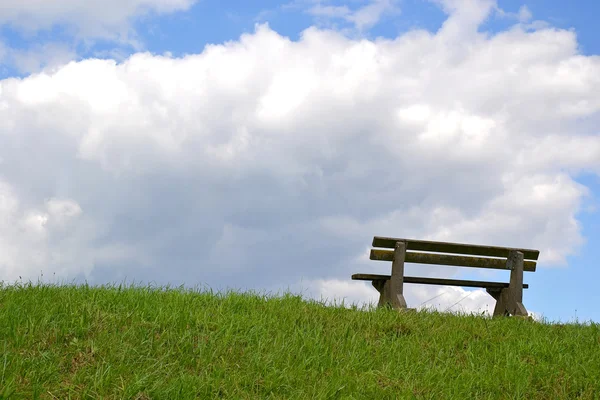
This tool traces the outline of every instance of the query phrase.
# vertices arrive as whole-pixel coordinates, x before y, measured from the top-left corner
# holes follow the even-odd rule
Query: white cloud
[[[459,287],[450,287],[417,285],[407,288],[406,292],[409,299],[413,298],[418,309],[427,308],[434,309],[445,312],[474,312],[479,314],[492,315],[496,302],[484,289],[470,290],[468,291]]]
[[[315,17],[318,22],[335,23],[336,20],[341,20],[352,24],[355,30],[361,33],[378,24],[383,17],[387,15],[398,15],[400,11],[397,0],[371,0],[361,2],[366,3],[354,9],[345,4],[343,5],[330,5],[327,1],[317,0],[297,0],[285,6],[286,9],[299,7],[305,9],[306,13]]]
[[[322,17],[335,18],[343,18],[347,17],[352,14],[350,9],[347,5],[341,6],[323,5],[319,3],[309,8],[308,13],[314,16]]]
[[[283,287],[305,281],[338,282],[327,287],[326,295],[372,296],[349,280],[355,272],[389,273],[389,263],[370,262],[363,256],[374,234],[538,248],[541,267],[562,263],[583,241],[576,216],[587,189],[574,181],[576,172],[600,172],[599,58],[580,56],[573,32],[551,29],[529,32],[520,26],[494,36],[479,35],[475,24],[461,27],[460,36],[413,31],[393,40],[355,41],[335,32],[311,28],[295,43],[264,26],[236,41],[206,48],[203,53],[179,58],[138,53],[120,63],[109,60],[85,60],[22,79],[0,81],[0,150],[2,187],[0,201],[0,279],[14,279],[16,275],[35,278],[42,267],[69,279],[84,275],[97,282],[114,281],[125,275],[140,280],[248,288]],[[490,300],[473,293],[459,305],[478,307]],[[454,268],[422,269],[425,275],[456,275]],[[411,294],[418,304],[435,295],[437,288]],[[482,21],[483,10],[469,20]],[[465,293],[457,289],[448,301]]]
[[[25,74],[29,74],[38,72],[46,68],[50,70],[54,69],[68,63],[68,62],[77,58],[76,51],[70,46],[64,43],[48,43],[37,45],[25,50],[11,48],[7,50],[6,55],[10,63],[19,72]]]
[[[0,27],[8,28],[14,34],[20,35],[20,44],[8,40],[3,44],[0,37],[0,62],[20,74],[36,73],[46,69],[50,71],[71,61],[78,59],[82,49],[86,49],[96,56],[123,57],[122,53],[130,54],[131,50],[141,51],[145,46],[134,28],[135,22],[152,15],[165,14],[189,10],[197,0],[13,0],[2,0],[0,6]],[[94,50],[98,41],[107,41],[112,44],[110,50]],[[51,33],[53,38],[49,40],[42,39],[45,33]]]
[[[130,25],[132,19],[151,13],[161,14],[188,10],[196,0],[88,0],[84,1],[76,0],[3,0],[0,18],[0,25],[6,24],[29,33],[50,29],[56,26],[64,25],[71,29],[74,29],[76,34],[85,37],[99,37],[112,39],[116,37],[125,38],[131,34]]]
[[[490,16],[496,5],[496,0],[431,0],[435,3],[438,3],[443,9],[448,16],[447,20],[443,24],[438,34],[443,38],[450,41],[459,42],[461,37],[466,37],[472,35],[473,31]]]
[[[530,21],[533,16],[531,12],[527,6],[523,4],[516,13],[511,12],[507,12],[497,6],[495,8],[496,13],[501,17],[514,19],[522,23],[526,23]]]
[[[18,200],[18,189],[0,179],[0,263],[1,279],[11,282],[20,278],[33,280],[37,278],[44,279],[42,275],[55,278],[69,279],[80,273],[88,277],[96,262],[116,259],[139,258],[139,255],[134,256],[132,251],[117,243],[101,246],[89,246],[90,241],[102,234],[102,221],[89,221],[78,203],[71,199],[59,198],[51,198],[41,202],[36,206],[27,206]]]
[[[400,10],[395,6],[396,1],[392,0],[373,0],[373,1],[350,14],[346,17],[348,21],[354,23],[355,27],[360,31],[370,28],[377,24],[384,15],[390,13],[397,14]]]
[[[318,300],[323,301],[327,304],[342,304],[342,301],[346,307],[353,305],[358,305],[359,307],[373,305],[377,305],[379,294],[375,289],[360,282],[346,280],[332,279],[328,280],[320,279],[316,279],[318,280],[303,282],[305,289],[304,295]]]

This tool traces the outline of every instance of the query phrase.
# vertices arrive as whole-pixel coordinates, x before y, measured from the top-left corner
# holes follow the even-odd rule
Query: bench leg
[[[496,303],[493,314],[494,317],[499,316],[506,316],[508,315],[505,304],[504,297],[502,294],[505,289],[493,289],[487,288],[486,290],[496,301]]]
[[[378,307],[380,307],[384,306],[385,302],[384,288],[387,281],[388,280],[373,280],[372,283],[373,287],[375,287],[380,294],[378,305]]]
[[[511,315],[518,316],[528,316],[528,313],[522,302],[523,294],[523,253],[516,251],[511,251],[507,260],[507,268],[511,270],[510,282],[508,288],[498,289],[486,289],[489,294],[497,300],[493,315],[494,317]]]
[[[394,254],[394,259],[392,263],[392,269],[391,278],[387,280],[376,280],[372,281],[372,285],[379,291],[380,295],[378,306],[380,307],[388,305],[396,309],[406,309],[407,305],[403,295],[404,264],[406,251],[406,244],[403,242],[397,242]]]
[[[514,250],[510,252],[507,262],[507,267],[509,264],[512,266],[507,298],[508,311],[513,315],[518,316],[523,316],[527,317],[528,313],[523,304],[523,262],[524,257],[522,253]]]

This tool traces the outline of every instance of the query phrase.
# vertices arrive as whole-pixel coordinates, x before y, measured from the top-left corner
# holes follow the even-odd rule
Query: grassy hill
[[[0,286],[0,398],[39,398],[176,399],[180,398],[285,399],[469,399],[537,399],[600,398],[600,330],[598,324],[557,325],[512,318],[491,319],[478,316],[461,316],[431,312],[400,313],[387,309],[368,311],[327,306],[291,295],[268,297],[250,293],[230,293],[223,295],[174,289],[127,287],[52,286],[30,285]]]

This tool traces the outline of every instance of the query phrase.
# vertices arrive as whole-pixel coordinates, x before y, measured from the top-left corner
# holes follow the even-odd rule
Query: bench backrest
[[[375,236],[373,240],[373,247],[388,249],[394,249],[397,241],[405,242],[407,247],[405,262],[414,263],[471,267],[498,269],[507,269],[507,261],[510,251],[515,250],[523,253],[524,262],[523,267],[524,271],[534,272],[536,268],[536,261],[539,256],[539,251],[530,249],[519,249],[504,247],[465,244],[384,237]],[[394,255],[394,250],[371,249],[370,260],[393,261]]]

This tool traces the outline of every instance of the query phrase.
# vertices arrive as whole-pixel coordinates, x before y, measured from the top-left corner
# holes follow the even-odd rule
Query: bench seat
[[[449,286],[471,287],[491,289],[500,289],[509,287],[509,282],[489,282],[483,281],[461,280],[434,278],[403,276],[403,282],[415,284],[425,284]],[[352,280],[364,280],[368,281],[385,280],[389,280],[392,275],[364,274],[352,274]],[[525,289],[529,288],[528,284],[523,284],[523,288]]]

